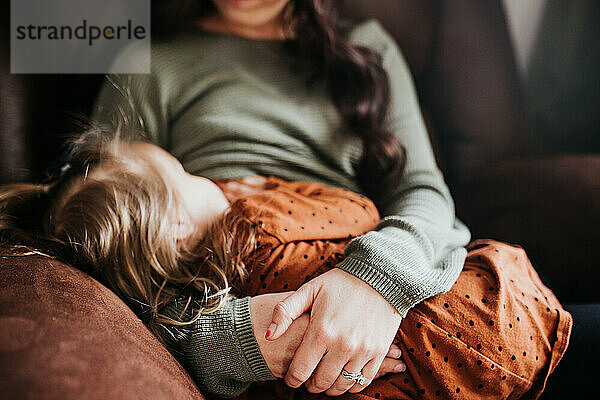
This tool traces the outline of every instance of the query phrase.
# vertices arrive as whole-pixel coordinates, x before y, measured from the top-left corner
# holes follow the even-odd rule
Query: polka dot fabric
[[[360,393],[340,395],[339,400],[352,399],[536,399],[541,393],[548,378],[566,351],[572,327],[572,316],[563,309],[553,293],[540,280],[522,247],[489,239],[478,239],[467,245],[468,255],[460,276],[449,292],[432,297],[414,307],[403,320],[395,340],[402,350],[407,369],[405,373],[388,375],[377,380]],[[255,252],[261,261],[252,268],[245,292],[252,295],[263,293],[297,289],[301,284],[332,267],[343,258],[343,250],[351,238],[373,229],[379,218],[375,206],[365,197],[351,192],[306,182],[288,182],[270,177],[278,184],[274,189],[244,198],[232,205],[264,229],[259,238],[261,247]],[[310,394],[303,389],[293,390],[277,381],[255,383],[239,399],[330,399],[322,394]]]
[[[236,200],[231,206],[234,211],[244,214],[252,222],[262,229],[258,239],[258,248],[253,255],[253,262],[249,263],[249,277],[240,295],[254,295],[264,293],[294,290],[309,280],[333,267],[343,259],[345,248],[352,238],[374,229],[379,221],[379,214],[374,204],[366,197],[350,191],[313,182],[289,182],[270,176],[268,180],[268,190]]]

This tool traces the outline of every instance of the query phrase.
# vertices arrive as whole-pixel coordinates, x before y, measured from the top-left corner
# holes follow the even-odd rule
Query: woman
[[[208,366],[219,365],[219,375],[207,376],[207,386],[218,393],[237,394],[253,380],[270,375],[246,327],[268,320],[268,339],[275,343],[294,319],[310,309],[310,323],[285,375],[285,383],[295,389],[304,383],[308,391],[336,395],[359,392],[372,381],[404,316],[420,301],[450,290],[464,265],[470,233],[454,215],[454,203],[436,164],[418,106],[409,70],[397,46],[380,24],[373,20],[353,26],[338,23],[330,2],[318,0],[223,0],[190,2],[173,0],[153,8],[169,37],[153,45],[151,75],[113,76],[99,96],[95,118],[115,126],[120,122],[136,128],[177,157],[191,173],[220,181],[254,175],[274,175],[289,180],[316,181],[364,193],[374,200],[383,218],[375,230],[354,239],[345,251],[346,258],[333,269],[308,282],[291,296],[235,299],[203,321],[203,344],[214,350],[203,363]],[[342,375],[344,370],[365,376],[364,386]],[[223,360],[222,354],[233,354],[231,359]]]

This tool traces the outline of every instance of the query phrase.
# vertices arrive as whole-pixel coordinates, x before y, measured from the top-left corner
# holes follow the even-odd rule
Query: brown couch
[[[201,395],[190,376],[157,340],[129,308],[111,291],[84,273],[60,262],[37,255],[21,257],[9,257],[2,259],[0,279],[1,294],[0,331],[0,398],[12,399],[202,399]]]
[[[346,15],[378,17],[397,40],[411,66],[435,151],[456,201],[458,215],[471,229],[474,237],[490,237],[523,245],[548,285],[554,289],[561,300],[598,301],[594,284],[599,281],[600,273],[592,254],[594,233],[600,221],[600,158],[597,154],[533,157],[528,144],[528,131],[513,57],[500,0],[382,0],[374,1],[341,0]],[[9,398],[62,399],[125,399],[202,398],[189,376],[117,297],[97,282],[68,265],[36,255],[0,258],[0,394]],[[102,76],[69,76],[9,75],[8,32],[2,30],[0,40],[0,183],[43,179],[46,166],[58,155],[63,133],[74,131],[73,115],[88,115]],[[8,29],[8,2],[2,2],[2,22]]]

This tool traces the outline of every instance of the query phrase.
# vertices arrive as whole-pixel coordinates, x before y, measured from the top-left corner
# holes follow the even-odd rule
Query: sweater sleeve
[[[226,398],[238,396],[249,387],[252,382],[276,379],[269,369],[261,353],[254,335],[250,311],[250,297],[238,298],[229,297],[219,309],[212,313],[203,315],[191,325],[170,329],[171,335],[167,339],[170,344],[170,350],[186,369],[203,393]],[[178,306],[170,305],[163,312],[171,318],[178,318]]]
[[[416,304],[434,295],[448,291],[457,279],[466,258],[467,251],[464,247],[470,240],[470,231],[455,215],[454,203],[443,176],[436,163],[417,99],[413,81],[405,59],[393,39],[376,20],[371,20],[372,26],[367,35],[362,35],[366,45],[375,44],[383,59],[383,65],[389,76],[392,99],[388,128],[400,139],[406,149],[407,161],[402,178],[396,187],[386,189],[386,196],[378,205],[382,218],[375,230],[358,237],[351,241],[345,252],[346,257],[337,267],[358,277],[373,287],[389,301],[403,317]]]

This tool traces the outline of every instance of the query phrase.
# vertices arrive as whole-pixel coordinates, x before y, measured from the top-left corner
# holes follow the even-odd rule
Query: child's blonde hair
[[[107,285],[125,301],[163,342],[171,332],[166,325],[186,325],[194,322],[200,315],[216,310],[226,297],[229,290],[242,282],[246,270],[244,262],[256,247],[254,228],[245,217],[227,211],[215,221],[199,244],[191,249],[177,244],[170,213],[177,204],[176,196],[159,174],[148,165],[139,168],[135,160],[128,158],[125,151],[127,144],[133,141],[118,133],[111,135],[99,128],[93,128],[70,142],[70,166],[59,179],[47,184],[13,184],[0,187],[0,248],[12,254],[19,254],[21,249],[33,250],[62,260],[93,275]],[[163,307],[175,301],[182,302],[180,317],[172,318],[162,313]]]

